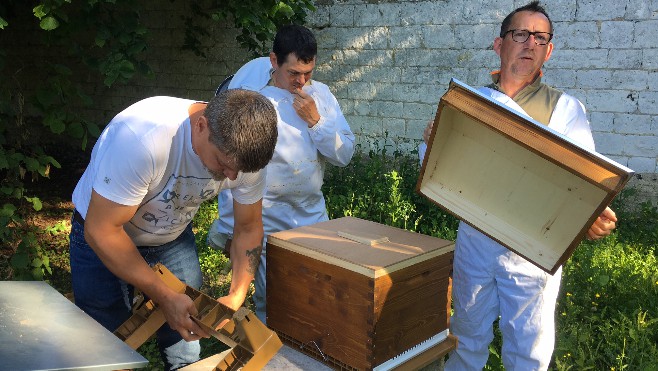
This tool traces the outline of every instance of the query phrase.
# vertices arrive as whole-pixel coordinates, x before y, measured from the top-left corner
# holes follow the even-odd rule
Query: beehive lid
[[[353,217],[345,217],[271,234],[268,238],[268,244],[272,244],[317,260],[333,264],[373,278],[382,276],[434,257],[454,250],[454,242],[444,240]]]

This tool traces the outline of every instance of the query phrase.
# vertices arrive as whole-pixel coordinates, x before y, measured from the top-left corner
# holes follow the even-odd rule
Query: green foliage
[[[345,167],[329,167],[325,175],[323,190],[326,200],[329,217],[333,219],[345,216],[353,216],[412,231],[451,240],[455,239],[458,220],[418,194],[415,190],[419,174],[419,163],[417,159],[395,150],[391,155],[386,148],[381,148],[375,146],[365,154],[359,145],[351,162]]]
[[[22,0],[5,0],[0,5],[0,30],[7,30],[11,24],[23,25],[27,16],[33,19],[41,32],[35,32],[30,42],[40,43],[29,52],[38,52],[48,58],[34,58],[32,54],[8,60],[6,51],[0,49],[0,160],[0,219],[12,218],[12,222],[0,223],[0,244],[18,249],[12,264],[17,278],[24,278],[29,270],[35,279],[49,273],[48,261],[42,258],[36,240],[27,235],[29,228],[21,216],[32,211],[24,208],[26,204],[39,209],[41,200],[28,193],[26,183],[49,177],[51,165],[60,169],[60,163],[48,153],[48,148],[71,144],[84,150],[100,133],[101,128],[86,118],[84,108],[93,106],[90,92],[96,87],[86,82],[97,80],[109,87],[119,84],[126,84],[138,75],[153,76],[153,72],[145,60],[148,30],[139,12],[144,3],[126,0],[40,0],[36,2],[26,2]],[[304,20],[306,10],[313,8],[310,0],[264,1],[257,3],[219,1],[212,9],[203,11],[208,19],[222,20],[233,19],[242,32],[237,41],[246,47],[254,49],[269,43],[278,24]],[[74,78],[74,70],[77,75],[87,74],[89,80]],[[189,1],[192,9],[201,9],[196,1]]]
[[[207,237],[209,228],[218,215],[218,211],[217,198],[212,201],[202,204],[193,221],[196,243],[199,251],[200,263],[204,279],[202,290],[212,297],[217,298],[224,296],[229,292],[231,280],[230,279],[230,260],[220,251],[214,249],[207,244]],[[216,354],[228,349],[228,346],[212,336],[210,339],[201,339],[201,344],[202,350],[201,355],[201,359]],[[253,293],[252,289],[248,295],[245,305],[249,308],[250,297]]]
[[[303,24],[308,10],[314,12],[315,8],[311,0],[255,0],[251,1],[235,0],[213,0],[203,5],[196,2],[190,3],[191,15],[185,19],[186,28],[184,49],[192,50],[198,55],[205,55],[200,45],[200,38],[210,34],[197,22],[201,18],[209,18],[216,22],[224,22],[233,19],[233,26],[241,32],[236,38],[239,44],[249,50],[256,56],[266,55],[271,47],[271,42],[279,26],[289,24]],[[253,11],[257,8],[261,11]]]
[[[658,260],[655,253],[656,246],[636,246],[620,243],[616,233],[600,242],[583,242],[564,268],[563,286],[556,313],[560,335],[555,354],[557,369],[567,369],[570,364],[576,369],[623,369],[642,370],[655,364],[658,354]]]
[[[160,355],[159,348],[156,337],[152,337],[138,348],[137,350],[139,354],[146,358],[149,362],[147,366],[138,370],[154,370],[152,371],[164,370],[164,363]]]
[[[636,245],[647,246],[654,246],[658,240],[658,207],[652,205],[649,201],[645,201],[638,204],[636,197],[637,190],[633,189],[629,189],[621,192],[619,196],[613,201],[612,207],[616,212],[619,220],[618,227],[618,237],[620,242]]]

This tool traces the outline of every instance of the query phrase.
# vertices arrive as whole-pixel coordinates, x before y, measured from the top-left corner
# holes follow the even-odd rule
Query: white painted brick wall
[[[403,150],[413,150],[421,137],[425,124],[434,117],[440,96],[445,92],[450,78],[455,77],[475,87],[490,83],[489,73],[499,67],[499,59],[491,47],[505,14],[528,1],[508,0],[474,1],[464,0],[403,1],[395,0],[374,2],[367,0],[319,0],[309,22],[319,41],[319,61],[315,78],[328,84],[337,96],[352,127],[362,141],[387,135],[388,142]],[[555,25],[554,51],[552,57],[545,65],[544,81],[578,98],[586,106],[598,151],[640,173],[658,173],[658,38],[658,0],[556,0],[544,3]]]

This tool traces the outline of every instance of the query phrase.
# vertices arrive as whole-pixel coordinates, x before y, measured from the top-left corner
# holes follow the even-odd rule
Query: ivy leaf
[[[82,124],[78,122],[73,122],[75,123],[70,124],[67,129],[68,134],[74,138],[78,139],[82,138],[82,137],[84,133],[84,128]]]
[[[8,22],[1,17],[0,18],[0,29],[4,29],[7,25],[8,27]]]
[[[279,15],[280,12],[285,18],[291,18],[295,14],[292,8],[287,4],[286,4],[282,1],[280,1],[275,7],[273,14],[275,16]]]
[[[55,114],[51,114],[44,117],[44,124],[49,127],[51,131],[55,134],[60,134],[65,131],[66,127],[66,126],[64,122],[59,115]]]
[[[39,211],[41,210],[43,206],[41,200],[37,197],[25,197],[25,198],[28,202],[32,203],[33,208],[35,211]]]
[[[28,254],[23,252],[24,253],[15,253],[10,260],[12,268],[17,269],[26,269],[29,264],[29,258]]]
[[[99,127],[94,123],[87,123],[87,130],[92,137],[96,137],[100,136],[101,131]]]
[[[2,209],[0,209],[0,216],[5,217],[11,217],[15,213],[16,209],[15,205],[8,203],[7,203],[3,205]]]
[[[32,277],[37,280],[42,280],[43,278],[43,269],[40,267],[36,267],[31,270]]]
[[[38,160],[35,159],[30,157],[26,157],[24,160],[26,167],[28,171],[37,171],[39,167],[39,163]]]
[[[48,16],[41,20],[40,25],[40,26],[43,30],[50,31],[55,29],[59,26],[59,22],[53,17],[52,16]]]
[[[47,13],[46,12],[43,4],[42,4],[33,8],[33,14],[39,19],[41,19],[46,16]]]
[[[51,156],[45,155],[47,156],[41,156],[40,159],[41,163],[50,164],[51,164],[57,168],[61,168],[61,164],[54,158]]]
[[[119,72],[121,76],[122,77],[126,79],[130,78],[134,75],[135,71],[135,67],[133,63],[128,60],[123,60],[119,65]]]
[[[113,72],[108,73],[105,78],[104,81],[104,85],[108,86],[106,87],[111,87],[112,85],[116,80],[118,76],[118,73],[115,71],[111,71]]]

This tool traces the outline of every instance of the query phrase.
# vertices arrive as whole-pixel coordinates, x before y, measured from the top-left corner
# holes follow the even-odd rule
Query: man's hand
[[[614,211],[608,207],[606,208],[599,217],[598,216],[593,225],[590,228],[587,233],[587,238],[591,240],[597,240],[604,237],[609,235],[616,227],[617,218]]]
[[[237,295],[228,295],[218,298],[216,301],[220,303],[235,311],[237,311],[242,305],[244,301],[243,297],[242,299]]]
[[[293,94],[294,98],[293,107],[301,119],[305,121],[310,129],[312,127],[319,121],[321,117],[319,113],[315,102],[313,98],[301,89],[296,89]]]
[[[426,145],[427,144],[428,144],[431,133],[433,126],[434,121],[432,120],[430,120],[424,130],[423,135],[423,139]]]
[[[211,336],[206,332],[194,321],[189,317],[193,315],[196,316],[198,312],[191,298],[184,294],[177,293],[165,300],[161,300],[158,304],[165,316],[167,322],[171,328],[179,332],[185,341],[194,341],[203,338],[208,338]]]

